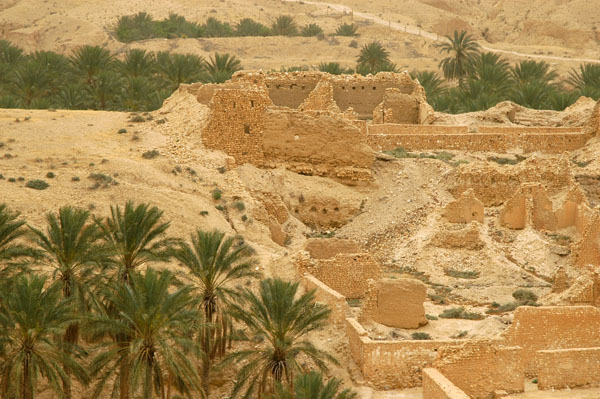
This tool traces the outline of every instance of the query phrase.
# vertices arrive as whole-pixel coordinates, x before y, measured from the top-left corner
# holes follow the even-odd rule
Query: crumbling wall
[[[589,134],[597,137],[600,133],[600,101],[598,101],[595,106],[589,119],[584,128],[584,131]]]
[[[524,373],[521,361],[521,348],[515,347],[504,347],[491,340],[481,340],[479,341],[469,341],[457,346],[448,346],[440,348],[437,358],[434,363],[434,367],[455,385],[473,399],[487,399],[494,396],[494,391],[502,390],[509,393],[524,392]]]
[[[481,239],[480,234],[480,227],[476,222],[472,222],[461,228],[457,229],[444,229],[435,233],[430,242],[435,247],[451,249],[457,249],[459,248],[471,250],[479,250],[483,248],[485,244]]]
[[[325,75],[319,82],[315,88],[298,108],[302,111],[323,111],[335,113],[341,113],[341,111],[333,99],[333,87],[329,78],[328,79]]]
[[[387,88],[382,101],[373,111],[373,122],[383,124],[387,123],[398,124],[419,124],[419,100],[410,94],[402,93],[399,89],[393,88]]]
[[[422,386],[422,370],[427,367],[431,367],[439,349],[444,346],[460,344],[459,340],[446,340],[424,341],[415,340],[403,341],[374,341],[368,337],[368,333],[356,319],[348,318],[346,322],[346,331],[352,357],[359,367],[366,381],[372,386],[378,389],[399,389]]]
[[[365,322],[373,321],[391,327],[413,329],[427,324],[427,320],[425,317],[425,310],[423,304],[427,296],[427,286],[419,280],[407,278],[401,278],[399,279],[386,279],[375,281],[373,280],[369,281],[368,287],[365,297],[365,302],[361,314],[360,321]]]
[[[523,306],[516,309],[512,325],[504,333],[506,345],[522,347],[522,358],[525,375],[529,377],[534,377],[537,371],[536,359],[536,351],[543,350],[596,347],[600,345],[600,309],[589,306],[565,306],[533,307]]]
[[[510,150],[521,150],[526,153],[537,151],[550,154],[557,154],[567,151],[573,151],[583,147],[592,136],[591,134],[576,132],[565,132],[532,133],[522,132],[515,135],[503,130],[492,133],[465,133],[461,134],[429,133],[435,130],[425,129],[421,130],[424,126],[416,125],[412,133],[404,134],[378,133],[370,130],[366,140],[370,146],[379,151],[390,150],[400,147],[415,151],[432,150],[452,150],[486,152],[497,152],[504,153]],[[383,125],[378,131],[384,130],[387,125]]]
[[[581,234],[581,239],[575,246],[574,251],[576,255],[576,265],[581,268],[585,267],[588,265],[600,265],[600,212],[594,210],[589,213],[589,218]]]
[[[543,185],[539,183],[524,183],[519,188],[512,198],[507,201],[501,211],[500,216],[500,224],[511,229],[522,229],[529,225],[535,229],[541,231],[555,231],[557,227],[557,219],[553,209],[553,205]]]
[[[210,112],[208,121],[202,132],[202,141],[207,148],[218,149],[234,157],[236,164],[250,163],[261,166],[264,162],[263,135],[266,108],[272,104],[265,90],[259,86],[254,88],[234,89],[221,89],[215,90],[209,106]]]
[[[296,264],[297,268],[301,274],[308,272],[314,276],[332,289],[338,292],[347,298],[363,298],[368,287],[368,279],[379,279],[381,272],[380,266],[368,253],[357,253],[353,254],[345,253],[339,253],[330,258],[324,259],[312,259],[307,251],[300,251],[296,257]]]
[[[594,348],[582,348],[538,351],[536,356],[538,389],[542,390],[571,388],[588,385],[600,385],[600,347]]]
[[[476,198],[472,189],[468,189],[460,195],[458,199],[447,204],[443,211],[443,215],[450,223],[468,223],[472,221],[476,221],[483,224],[484,218],[484,208],[483,203]]]
[[[455,184],[448,190],[456,197],[468,189],[472,189],[475,195],[486,207],[501,205],[513,196],[519,189],[522,183],[542,183],[549,195],[553,196],[564,191],[572,182],[569,156],[565,154],[559,158],[551,158],[541,159],[532,157],[516,165],[493,165],[489,163],[476,163],[461,165],[457,168],[452,180]]]
[[[455,385],[436,369],[432,368],[425,368],[423,371],[423,399],[470,399],[467,394]]]
[[[302,276],[303,283],[308,290],[315,290],[315,297],[317,301],[326,304],[331,309],[330,320],[338,325],[344,323],[346,318],[350,315],[350,309],[345,297],[338,292],[332,289],[315,277],[310,274],[306,274]]]
[[[293,111],[280,108],[268,108],[265,113],[263,127],[263,149],[266,167],[284,167],[300,174],[334,177],[346,180],[368,180],[371,175],[371,166],[374,160],[374,153],[363,141],[363,137],[359,129],[340,115],[328,113],[323,114]]]
[[[311,259],[329,259],[340,253],[360,253],[361,251],[357,243],[354,241],[346,239],[332,238],[309,238],[305,245],[305,249],[310,255]]]

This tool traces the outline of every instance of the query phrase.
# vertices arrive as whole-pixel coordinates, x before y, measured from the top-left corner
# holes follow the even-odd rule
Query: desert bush
[[[52,172],[51,171],[47,173],[46,176],[47,178],[51,178],[50,179],[55,177],[56,175]]]
[[[425,316],[427,320],[438,320],[438,317],[434,315],[428,314],[425,315]]]
[[[428,333],[420,332],[415,332],[411,334],[411,338],[414,340],[431,340],[432,338]]]
[[[537,302],[538,297],[533,291],[525,289],[518,289],[512,293],[513,298],[514,298],[520,303],[524,305],[537,305],[536,300]]]
[[[467,279],[474,279],[478,278],[480,273],[477,271],[471,271],[469,270],[463,271],[452,269],[445,269],[444,272],[447,276],[458,278]]]
[[[212,198],[215,200],[220,200],[222,197],[222,191],[219,189],[217,188],[212,191]]]
[[[237,201],[233,203],[234,208],[235,208],[239,211],[243,211],[245,208],[245,204],[241,201]]]
[[[159,156],[160,154],[160,152],[156,150],[151,150],[147,151],[142,154],[142,158],[147,159],[153,159]]]
[[[31,180],[26,183],[26,187],[31,188],[37,190],[43,190],[48,189],[49,185],[46,181],[38,179],[33,179],[35,180]]]
[[[454,308],[445,309],[439,316],[440,318],[455,319],[460,319],[479,320],[485,317],[479,313],[466,311],[463,307],[456,307]]]
[[[103,173],[99,173],[95,172],[90,174],[87,178],[95,183],[89,189],[107,188],[112,185],[116,185],[119,183],[110,176]]]

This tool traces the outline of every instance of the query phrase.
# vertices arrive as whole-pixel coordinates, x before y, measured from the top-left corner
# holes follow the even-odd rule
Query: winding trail
[[[380,25],[386,26],[397,31],[401,31],[410,34],[427,38],[434,41],[446,41],[449,39],[434,33],[426,31],[418,27],[389,21],[372,14],[354,11],[348,6],[324,2],[308,0],[282,0],[286,2],[302,3],[324,7],[328,7],[339,12],[350,13],[357,17],[368,20]],[[519,57],[560,61],[580,62],[589,63],[600,63],[600,59],[579,58],[575,58],[545,55],[531,54],[493,48],[485,46],[481,46],[482,49],[491,52],[507,54],[513,55]]]

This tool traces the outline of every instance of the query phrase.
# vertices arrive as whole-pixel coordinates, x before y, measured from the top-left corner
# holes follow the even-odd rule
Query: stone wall
[[[600,384],[600,347],[594,348],[582,348],[555,350],[546,350],[538,351],[536,356],[538,387],[540,390],[572,388],[580,386]]]
[[[506,345],[521,347],[524,371],[526,376],[533,377],[537,373],[536,352],[540,350],[547,350],[596,347],[600,346],[600,309],[589,306],[551,306],[549,307],[520,307],[515,311],[513,323],[504,334]]]
[[[350,314],[350,309],[345,297],[336,291],[326,285],[310,274],[306,274],[301,277],[305,287],[309,290],[315,290],[315,296],[317,301],[328,305],[331,310],[330,319],[333,322],[337,324],[343,324],[345,320]]]
[[[263,89],[259,87],[239,89],[227,88],[215,90],[209,106],[211,111],[208,121],[202,133],[203,144],[208,148],[218,149],[234,157],[237,164],[250,163],[260,166],[264,163],[263,136],[263,131],[265,127],[265,108],[273,104]]]
[[[388,88],[385,92],[382,102],[377,106],[373,112],[373,122],[383,124],[387,123],[398,124],[419,124],[419,101],[415,96],[401,92],[399,89],[393,88]]]
[[[444,340],[426,341],[418,340],[396,341],[375,341],[369,338],[367,332],[356,319],[348,318],[346,322],[346,332],[348,337],[351,354],[369,385],[379,389],[399,389],[422,386],[422,370],[427,367],[431,367],[439,349],[444,346],[460,344],[459,340]]]
[[[456,386],[462,390],[470,397],[474,399],[487,399],[494,396],[494,392],[502,390],[509,393],[524,392],[524,373],[521,361],[521,347],[505,347],[491,340],[480,340],[478,341],[467,341],[460,345],[442,347],[438,352],[438,357],[434,363],[434,367]]]
[[[456,386],[442,374],[437,370],[433,368],[427,368],[423,370],[423,399],[470,399],[466,393]]]
[[[443,210],[443,215],[450,223],[468,223],[472,221],[483,223],[484,217],[484,207],[481,201],[476,198],[472,189],[469,189],[462,193],[458,199],[447,204]]]
[[[511,150],[521,150],[526,153],[538,151],[544,153],[557,154],[566,151],[573,151],[583,147],[593,135],[582,133],[529,133],[525,132],[510,134],[509,132],[501,131],[493,133],[429,133],[436,130],[425,129],[421,130],[424,126],[417,125],[409,134],[395,134],[389,133],[379,134],[370,129],[367,138],[367,143],[374,149],[380,151],[390,150],[399,147],[414,151],[435,150],[451,150],[485,152],[507,152]],[[377,130],[385,130],[384,127]],[[453,131],[449,127],[447,131]]]
[[[340,114],[300,112],[281,108],[270,108],[265,111],[262,136],[263,150],[266,167],[284,167],[300,174],[335,177],[346,180],[368,180],[371,175],[371,166],[374,160],[373,151],[363,142],[364,138],[360,130]]]
[[[371,280],[365,295],[365,301],[362,310],[360,320],[362,322],[374,321],[387,326],[399,328],[413,329],[427,324],[427,320],[425,316],[425,310],[423,304],[427,297],[427,286],[419,280],[408,278],[401,278],[397,279],[382,279],[378,281]]]
[[[351,299],[358,298],[363,298],[368,287],[368,280],[372,279],[376,280],[380,278],[381,270],[380,265],[367,253],[339,253],[330,258],[324,259],[311,259],[307,252],[303,251],[296,255],[296,266],[301,274],[307,272],[313,275],[319,280],[334,290],[346,297]]]
[[[305,245],[305,249],[310,255],[311,259],[329,259],[340,253],[357,253],[362,252],[356,242],[348,239],[330,238],[309,238]]]

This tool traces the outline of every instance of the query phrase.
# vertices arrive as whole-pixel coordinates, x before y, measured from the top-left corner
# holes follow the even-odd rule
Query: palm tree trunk
[[[27,354],[23,362],[23,377],[21,391],[21,399],[33,399],[33,388],[31,385],[29,361],[30,360]]]
[[[68,326],[65,332],[63,339],[67,346],[75,346],[78,342],[79,330],[79,326],[76,322]],[[63,381],[63,388],[65,399],[70,399],[72,398],[70,374],[70,370],[65,369],[65,373],[68,378]],[[72,296],[72,292],[69,279],[67,280],[63,286],[63,295],[65,298],[69,298]],[[66,348],[69,350],[72,348]]]

